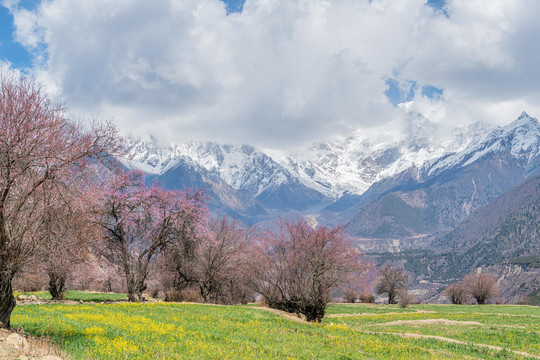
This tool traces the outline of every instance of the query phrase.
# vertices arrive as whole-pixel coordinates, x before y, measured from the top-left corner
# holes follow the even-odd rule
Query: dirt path
[[[484,324],[478,322],[470,321],[457,321],[441,318],[439,319],[434,319],[412,320],[401,320],[389,322],[372,324],[366,325],[367,326],[390,326],[411,325],[421,325],[419,326],[428,325],[471,325],[484,326]]]
[[[16,332],[0,329],[0,360],[64,360],[68,358],[61,354],[55,345],[44,339],[35,338],[22,335]]]
[[[325,315],[326,318],[331,318],[350,317],[370,316],[389,315],[396,315],[407,314],[428,313],[436,313],[433,311],[428,311],[420,310],[422,311],[410,312],[398,312],[376,313],[357,313],[335,314]]]
[[[461,312],[457,312],[452,314],[462,314],[481,315],[494,315],[501,316],[520,317],[525,317],[540,318],[540,316],[539,315],[523,314],[514,314],[494,313],[471,313]]]
[[[504,348],[497,346],[479,343],[467,342],[450,338],[432,335],[425,335],[410,333],[402,333],[384,332],[368,331],[361,329],[356,329],[357,331],[369,333],[374,334],[385,334],[403,337],[404,338],[429,339],[432,339],[445,342],[463,345],[472,345],[478,347],[487,348],[492,350],[501,351],[509,351],[517,355],[529,357],[531,358],[540,359],[540,356],[535,355],[520,351]]]
[[[287,312],[267,307],[256,307],[253,309],[257,309],[270,312],[295,322],[309,324],[305,319],[299,317],[294,314],[288,313]]]

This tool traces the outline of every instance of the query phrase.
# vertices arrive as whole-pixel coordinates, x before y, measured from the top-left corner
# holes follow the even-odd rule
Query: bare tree
[[[491,298],[497,295],[499,291],[496,281],[496,279],[493,275],[485,273],[474,273],[466,276],[463,281],[465,285],[465,287],[469,292],[472,297],[476,299],[478,304],[481,305],[485,304]]]
[[[142,294],[146,287],[145,283],[148,273],[149,266],[154,257],[169,244],[183,237],[196,237],[197,231],[201,230],[206,214],[202,202],[202,193],[196,193],[165,190],[156,184],[149,187],[145,185],[143,173],[139,171],[132,171],[127,173],[121,172],[112,180],[104,191],[102,207],[98,211],[99,222],[104,229],[108,255],[123,269],[126,279],[129,300],[137,302],[142,300]]]
[[[224,217],[219,219],[212,219],[209,223],[208,229],[204,237],[195,242],[184,239],[174,243],[164,252],[164,262],[167,268],[172,274],[174,279],[169,286],[181,291],[190,288],[198,290],[204,302],[225,304],[246,303],[251,297],[252,291],[246,287],[246,278],[248,274],[247,263],[247,252],[251,230],[243,228],[237,221],[231,221]]]
[[[416,298],[413,294],[409,293],[408,289],[404,287],[398,289],[397,292],[396,292],[400,307],[404,308],[408,308],[409,305],[418,302]]]
[[[344,301],[347,303],[355,303],[359,297],[358,293],[353,290],[345,290],[344,293]]]
[[[405,273],[403,269],[397,268],[392,267],[391,265],[387,265],[379,271],[379,275],[378,282],[376,286],[376,290],[377,294],[384,295],[388,295],[388,304],[397,304],[396,298],[398,294],[398,290],[402,289],[406,286],[409,276],[409,275]]]
[[[444,293],[452,303],[452,304],[456,304],[459,305],[464,304],[467,299],[468,293],[466,288],[463,283],[456,282],[451,284],[444,290]]]
[[[118,149],[116,132],[112,125],[93,125],[89,131],[81,125],[65,117],[65,110],[62,106],[53,104],[47,96],[44,90],[32,80],[8,75],[0,75],[0,323],[9,328],[11,313],[16,303],[13,297],[12,286],[13,277],[35,256],[45,240],[40,231],[40,223],[43,213],[47,207],[39,193],[47,184],[55,184],[60,188],[64,186],[64,182],[75,174],[85,171],[90,160],[102,160],[107,158]]]
[[[271,307],[293,313],[305,314],[307,320],[320,322],[323,317],[332,292],[340,288],[344,289],[349,283],[358,281],[358,276],[362,275],[362,264],[359,257],[360,253],[351,244],[341,228],[330,229],[325,226],[314,230],[304,220],[299,220],[295,223],[287,222],[280,224],[278,231],[268,233],[251,257],[252,263],[252,284],[255,290],[263,296],[267,304]]]

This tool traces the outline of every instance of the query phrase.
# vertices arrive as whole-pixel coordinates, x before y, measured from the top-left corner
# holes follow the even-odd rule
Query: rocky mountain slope
[[[417,285],[422,288],[429,288],[431,284],[438,288],[458,279],[480,268],[498,277],[501,290],[501,297],[510,302],[516,302],[538,292],[540,287],[540,243],[538,239],[540,235],[540,175],[537,175],[504,193],[488,204],[474,211],[458,226],[449,233],[435,237],[428,249],[407,250],[399,253],[385,253],[380,255],[379,261],[399,262],[414,275]]]
[[[526,179],[539,173],[540,167],[540,125],[537,120],[523,113],[517,120],[504,127],[493,130],[481,141],[459,152],[446,155],[434,161],[427,161],[420,168],[413,167],[402,173],[373,184],[370,189],[356,199],[349,208],[339,209],[338,215],[347,220],[347,215],[358,211],[347,224],[348,231],[356,236],[382,238],[401,238],[409,236],[425,236],[452,229],[476,209],[490,202],[502,193],[520,184]],[[335,204],[326,208],[329,212]]]
[[[467,271],[483,265],[509,263],[540,268],[540,241],[538,241],[540,234],[540,176],[536,176],[529,181],[505,193],[491,203],[480,209],[450,233],[435,240],[432,248],[445,252],[439,257],[444,260],[435,268],[441,278],[448,278],[461,275]]]

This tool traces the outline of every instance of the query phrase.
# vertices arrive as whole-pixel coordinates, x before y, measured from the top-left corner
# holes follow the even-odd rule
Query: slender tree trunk
[[[15,299],[13,295],[12,284],[12,277],[10,274],[6,276],[6,274],[1,272],[2,271],[0,268],[0,328],[10,328],[10,322],[11,314],[16,304]]]
[[[112,280],[111,278],[107,278],[105,281],[105,291],[108,292],[112,292]]]
[[[65,279],[63,276],[55,274],[54,272],[50,272],[49,275],[50,279],[49,284],[49,291],[51,295],[53,300],[63,300],[64,295],[65,291]]]

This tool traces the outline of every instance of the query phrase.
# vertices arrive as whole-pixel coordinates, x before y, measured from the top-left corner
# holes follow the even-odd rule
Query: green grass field
[[[309,324],[295,321],[254,306],[221,306],[163,303],[132,304],[128,303],[111,304],[50,305],[28,305],[16,307],[12,319],[12,325],[37,336],[48,336],[76,359],[532,359],[540,357],[540,308],[520,306],[462,306],[414,305],[407,309],[387,305],[339,304],[330,306],[322,324]],[[433,337],[414,337],[413,334]]]

